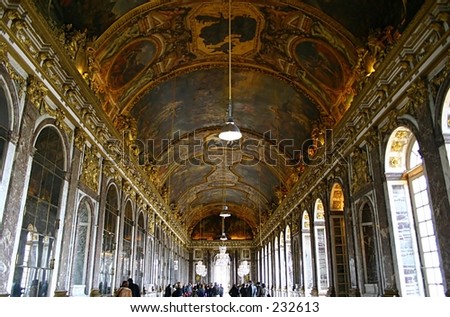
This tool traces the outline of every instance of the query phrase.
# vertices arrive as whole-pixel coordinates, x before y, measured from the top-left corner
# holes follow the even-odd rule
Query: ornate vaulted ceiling
[[[232,239],[253,239],[260,228],[298,180],[301,173],[313,157],[315,151],[324,141],[325,130],[333,128],[342,119],[364,80],[375,70],[385,51],[394,44],[422,4],[422,0],[391,0],[369,1],[354,0],[262,1],[232,1],[231,17],[233,115],[244,136],[239,142],[225,143],[218,138],[218,132],[225,121],[228,102],[228,30],[229,14],[227,1],[104,1],[38,0],[38,5],[45,16],[70,32],[80,31],[86,39],[90,63],[77,65],[82,69],[89,67],[95,75],[89,79],[100,98],[104,111],[126,137],[160,192],[193,239],[218,239],[221,233],[220,210],[227,204],[232,216],[226,220],[226,231]]]

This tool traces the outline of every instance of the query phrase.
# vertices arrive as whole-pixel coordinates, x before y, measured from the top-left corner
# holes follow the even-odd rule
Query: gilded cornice
[[[450,74],[450,50],[448,51],[447,52],[447,56],[445,66],[438,74],[431,79],[430,84],[430,88],[432,89],[432,93],[435,98],[439,88],[443,84],[445,80],[449,78]]]
[[[80,177],[80,181],[87,186],[97,193],[99,188],[100,166],[100,160],[97,154],[97,149],[94,147],[87,147],[87,145],[84,149],[84,154],[82,164],[82,169]]]
[[[362,149],[360,147],[356,147],[351,158],[351,191],[354,195],[356,193],[366,186],[372,182],[372,177],[369,170],[369,162],[367,153]]]
[[[206,240],[197,241],[193,240],[188,246],[189,248],[200,249],[219,249],[219,246],[226,246],[228,250],[233,249],[248,249],[252,248],[256,246],[252,241],[235,241],[229,240],[224,242],[220,241],[204,241]]]
[[[15,83],[18,91],[18,94],[19,98],[22,96],[26,88],[26,81],[12,66],[8,58],[8,45],[4,42],[0,40],[0,63],[3,64],[11,78]]]

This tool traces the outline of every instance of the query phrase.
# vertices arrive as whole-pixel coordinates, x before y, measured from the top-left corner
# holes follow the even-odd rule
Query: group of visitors
[[[258,282],[254,283],[251,281],[247,282],[249,283],[243,283],[238,286],[237,284],[233,284],[228,294],[232,297],[270,297],[270,295],[268,291],[267,290],[265,283],[262,283]]]
[[[164,297],[224,297],[224,289],[223,285],[216,282],[214,283],[203,283],[193,284],[189,283],[183,285],[179,282],[167,285],[164,292]],[[270,296],[264,283],[257,282],[256,283],[250,282],[239,284],[234,284],[227,293],[231,297],[263,297]]]
[[[180,281],[173,284],[168,284],[165,289],[163,296],[166,297],[224,297],[224,289],[223,285],[216,282],[214,283],[199,283],[195,284],[189,283],[182,285]],[[264,283],[248,281],[248,282],[240,284],[234,283],[226,295],[232,297],[271,297]],[[132,277],[127,280],[124,280],[119,288],[114,293],[114,297],[141,297],[140,287],[135,283],[134,284]]]
[[[224,293],[224,289],[222,284],[215,283],[205,284],[201,283],[195,284],[189,283],[182,286],[179,281],[173,285],[168,284],[165,289],[164,293],[164,297],[223,297]]]

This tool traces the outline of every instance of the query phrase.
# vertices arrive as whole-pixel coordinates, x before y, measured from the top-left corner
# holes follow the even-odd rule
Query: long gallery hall
[[[450,286],[450,0],[272,0],[256,1],[210,0],[85,0],[0,0],[0,297],[111,297],[123,294],[138,297],[210,296],[243,297],[449,297]]]

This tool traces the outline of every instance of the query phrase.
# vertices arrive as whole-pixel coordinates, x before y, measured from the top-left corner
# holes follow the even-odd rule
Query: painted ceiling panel
[[[344,0],[266,1],[232,1],[230,13],[227,1],[62,0],[58,1],[36,0],[35,4],[49,21],[64,30],[66,36],[82,33],[86,36],[85,48],[90,62],[76,64],[82,74],[90,73],[89,85],[95,92],[107,116],[121,133],[126,133],[139,150],[139,160],[171,210],[193,239],[217,239],[221,233],[219,211],[225,200],[233,212],[227,227],[234,239],[253,239],[260,228],[296,184],[306,164],[317,161],[314,155],[326,140],[325,133],[339,123],[371,72],[376,71],[378,63],[398,38],[424,2],[420,0]],[[218,133],[227,116],[230,75],[234,120],[244,134],[241,140],[229,143],[219,140]],[[231,48],[232,67],[229,71],[229,44]]]

